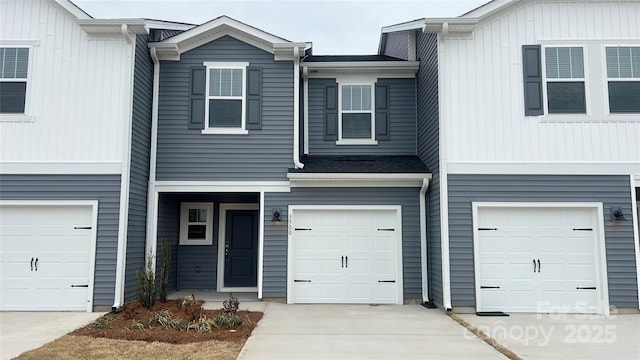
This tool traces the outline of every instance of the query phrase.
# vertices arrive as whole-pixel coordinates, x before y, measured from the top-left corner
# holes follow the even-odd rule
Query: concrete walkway
[[[492,338],[524,359],[537,360],[597,359],[628,360],[640,360],[640,314],[611,315],[545,314],[517,314],[506,317],[480,317],[473,314],[458,315],[461,319],[483,331]]]
[[[13,358],[26,351],[37,348],[62,336],[73,330],[85,325],[103,315],[105,313],[91,312],[93,313],[83,312],[0,312],[0,359],[3,360]]]
[[[264,316],[242,350],[238,358],[243,360],[266,359],[445,359],[505,359],[504,356],[485,343],[474,336],[465,335],[464,328],[457,324],[441,311],[436,309],[426,309],[417,305],[393,305],[379,306],[357,305],[287,305],[275,303],[267,303]]]

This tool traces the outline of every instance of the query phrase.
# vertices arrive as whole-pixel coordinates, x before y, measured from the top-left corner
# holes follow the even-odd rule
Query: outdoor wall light
[[[627,221],[626,220],[623,213],[623,212],[621,208],[612,208],[610,209],[611,213],[611,220],[615,222]]]
[[[272,222],[281,222],[281,213],[279,209],[273,209],[272,216]]]

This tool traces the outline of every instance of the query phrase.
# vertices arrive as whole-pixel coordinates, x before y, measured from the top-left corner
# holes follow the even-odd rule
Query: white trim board
[[[159,193],[164,192],[253,192],[290,192],[290,185],[288,181],[156,181],[154,185],[155,192]]]
[[[397,252],[398,256],[397,269],[398,278],[397,283],[398,288],[397,299],[397,304],[403,304],[404,298],[404,286],[403,253],[402,249],[403,241],[402,205],[289,205],[287,220],[288,224],[287,249],[287,304],[293,304],[293,295],[292,291],[293,285],[293,256],[294,252],[293,245],[293,232],[291,231],[296,210],[345,210],[392,211],[396,211],[397,217],[398,231]]]
[[[258,292],[259,287],[224,287],[224,281],[225,253],[226,225],[226,210],[259,210],[259,217],[263,211],[263,206],[255,203],[219,203],[219,210],[218,233],[218,248],[217,271],[217,279],[216,292]],[[258,233],[258,242],[259,246],[258,251],[258,257],[261,256],[260,251],[260,230]],[[258,261],[258,277],[256,278],[260,279],[260,261]],[[259,230],[261,228],[260,223],[263,222],[263,218],[259,218]]]
[[[66,162],[62,161],[58,162],[45,161],[39,162],[0,162],[0,173],[5,174],[80,174],[84,175],[99,174],[121,174],[123,170],[123,163],[119,161],[107,162]]]
[[[598,300],[599,302],[598,313],[608,315],[609,313],[609,299],[606,255],[605,242],[604,221],[603,204],[598,202],[490,202],[472,202],[473,251],[474,257],[474,281],[476,309],[480,303],[480,284],[477,278],[479,272],[479,251],[476,240],[479,236],[477,225],[478,221],[478,213],[481,208],[537,208],[541,209],[548,208],[573,208],[592,209],[595,213],[595,225],[594,233],[596,236],[594,254],[597,259],[596,268],[597,272],[596,277],[596,285],[600,290]]]
[[[0,200],[0,207],[10,207],[14,206],[31,207],[55,207],[76,206],[91,207],[92,212],[91,229],[91,242],[89,252],[89,270],[88,287],[87,312],[93,312],[95,280],[95,270],[97,239],[98,217],[98,200]]]
[[[623,175],[636,174],[640,173],[640,161],[636,162],[632,161],[624,162],[535,162],[531,161],[527,162],[491,162],[493,161],[479,162],[452,161],[447,163],[448,174],[523,174],[586,175]]]

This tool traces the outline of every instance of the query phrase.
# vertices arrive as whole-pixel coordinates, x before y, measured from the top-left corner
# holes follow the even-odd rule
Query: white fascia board
[[[68,0],[54,0],[55,3],[63,9],[78,19],[91,19],[92,17],[87,13],[79,7],[70,1]]]
[[[155,181],[155,189],[156,193],[169,192],[189,192],[193,193],[198,192],[275,192],[290,192],[290,185],[289,181]]]
[[[432,174],[428,173],[405,174],[393,173],[289,173],[287,176],[291,182],[291,187],[421,187],[423,183],[424,179],[431,179]]]
[[[444,34],[453,33],[469,33],[473,31],[478,24],[480,20],[479,18],[427,18],[425,21],[425,27],[422,32],[429,33],[440,33]]]
[[[425,25],[425,18],[408,22],[382,27],[381,32],[383,34],[389,33],[406,31],[413,30],[423,30]]]
[[[310,70],[322,69],[329,70],[339,70],[343,69],[350,70],[358,69],[369,70],[401,70],[417,72],[419,68],[419,61],[355,61],[351,62],[306,62],[302,64]]]
[[[478,17],[485,18],[494,14],[509,6],[519,2],[522,0],[493,0],[478,7],[462,15],[461,17]]]
[[[0,173],[3,174],[89,174],[122,174],[122,162],[115,161],[113,162],[0,162]]]
[[[145,23],[147,27],[151,29],[168,30],[180,30],[184,31],[189,30],[193,28],[198,25],[193,24],[181,23],[168,21],[151,19],[145,19]]]

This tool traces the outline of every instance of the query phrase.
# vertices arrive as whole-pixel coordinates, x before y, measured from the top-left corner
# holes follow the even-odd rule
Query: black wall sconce
[[[626,221],[623,212],[621,208],[612,208],[610,209],[611,215],[611,221],[616,222]]]
[[[273,209],[272,216],[272,222],[276,223],[281,222],[281,213],[279,209]]]

